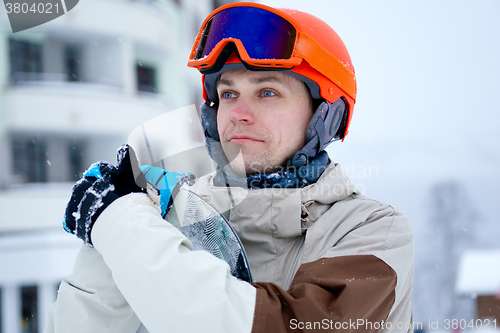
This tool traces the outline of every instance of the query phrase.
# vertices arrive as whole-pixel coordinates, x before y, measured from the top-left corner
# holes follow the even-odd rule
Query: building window
[[[82,176],[84,170],[83,167],[83,150],[80,144],[73,144],[69,146],[69,167],[70,175],[69,179],[75,181],[79,180]]]
[[[26,286],[21,288],[21,309],[22,313],[21,324],[22,333],[38,333],[38,322],[37,299],[37,286]]]
[[[78,47],[74,46],[66,46],[64,51],[65,63],[65,71],[68,81],[81,81],[81,75],[80,64],[81,66],[80,57],[80,53]]]
[[[23,176],[25,182],[47,182],[47,155],[45,142],[33,139],[14,139],[12,143],[13,169],[14,174]]]
[[[11,39],[9,40],[10,56],[11,80],[15,82],[19,81],[34,80],[38,78],[35,73],[42,73],[42,58],[41,45],[38,44]]]
[[[150,92],[157,92],[156,81],[156,75],[154,67],[145,66],[138,62],[137,67],[137,86],[139,91]]]

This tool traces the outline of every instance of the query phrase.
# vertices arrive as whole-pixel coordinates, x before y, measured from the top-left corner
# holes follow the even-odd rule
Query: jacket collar
[[[242,228],[248,230],[256,227],[260,229],[264,227],[261,223],[269,226],[269,231],[276,237],[290,237],[302,234],[304,229],[305,211],[310,217],[307,222],[313,222],[335,203],[345,199],[352,194],[359,193],[358,189],[352,184],[345,173],[338,164],[331,162],[316,182],[301,188],[267,188],[250,190],[242,187],[218,186],[214,185],[214,174],[200,180],[196,192],[208,199],[214,207],[231,221],[238,221],[238,229]]]

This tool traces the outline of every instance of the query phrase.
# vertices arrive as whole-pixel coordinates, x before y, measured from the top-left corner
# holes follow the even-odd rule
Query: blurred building
[[[186,68],[187,57],[202,21],[210,11],[228,1],[202,0],[86,0],[64,15],[43,25],[18,33],[12,34],[4,5],[0,9],[0,298],[0,333],[42,332],[48,309],[55,299],[57,287],[62,279],[69,275],[81,242],[63,231],[61,224],[65,205],[70,195],[72,184],[93,161],[100,160],[115,162],[116,148],[126,142],[130,132],[144,122],[170,110],[201,102],[200,75],[194,70]],[[178,140],[203,140],[198,134],[193,133],[187,128],[179,128],[171,134],[173,144]]]
[[[482,328],[498,328],[500,323],[500,250],[470,250],[464,253],[461,258],[457,279],[456,290],[460,296],[472,298],[476,300],[476,319],[480,320],[476,326],[480,323],[485,324],[482,326],[490,325]]]

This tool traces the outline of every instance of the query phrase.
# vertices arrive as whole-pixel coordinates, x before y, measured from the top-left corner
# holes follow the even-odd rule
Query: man
[[[363,197],[350,182],[340,166],[330,161],[324,149],[331,141],[343,139],[347,133],[356,96],[354,73],[347,50],[335,32],[322,21],[306,13],[249,3],[235,3],[218,8],[205,20],[190,57],[189,66],[199,68],[203,75],[205,103],[201,111],[209,152],[218,165],[218,171],[198,180],[192,189],[226,215],[246,249],[254,280],[251,284],[231,276],[227,263],[203,251],[193,251],[185,236],[164,220],[151,199],[134,184],[127,149],[121,150],[117,168],[101,163],[77,184],[67,210],[65,227],[96,248],[84,246],[77,261],[73,275],[61,284],[57,301],[52,308],[46,332],[187,332],[274,332],[336,330],[368,332],[411,331],[412,317],[410,300],[413,277],[413,236],[407,220],[391,206]]]

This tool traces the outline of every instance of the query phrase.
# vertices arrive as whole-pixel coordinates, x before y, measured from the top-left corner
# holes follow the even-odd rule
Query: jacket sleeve
[[[116,200],[100,215],[93,228],[91,237],[94,245],[111,271],[114,281],[132,309],[143,324],[152,333],[169,331],[176,332],[250,332],[253,321],[256,295],[256,289],[250,284],[231,276],[228,264],[205,251],[192,251],[190,243],[184,235],[174,227],[163,220],[147,195],[139,193],[133,193]]]
[[[95,332],[118,333],[135,333],[141,323],[116,286],[112,278],[111,273],[100,255],[96,250],[83,245],[77,257],[73,271],[70,277],[63,281],[59,287],[57,299],[50,309],[44,333],[84,333]]]

